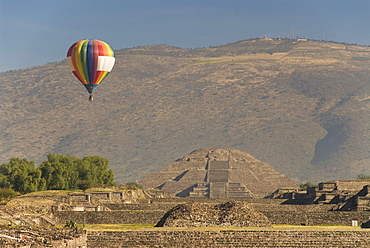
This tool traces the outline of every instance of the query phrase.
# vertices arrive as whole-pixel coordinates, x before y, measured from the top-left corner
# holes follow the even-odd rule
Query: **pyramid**
[[[268,164],[264,163],[247,153],[236,149],[214,148],[204,148],[195,150],[188,155],[169,164],[163,168],[160,172],[150,173],[141,180],[140,184],[147,188],[154,188],[162,190],[171,195],[182,197],[230,198],[239,199],[258,198],[262,198],[278,189],[287,188],[298,188],[294,182],[284,175],[279,173]]]

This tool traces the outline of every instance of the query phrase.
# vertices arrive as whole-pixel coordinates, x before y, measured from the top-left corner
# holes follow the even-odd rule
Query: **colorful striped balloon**
[[[114,52],[110,46],[106,43],[95,39],[91,40],[86,39],[77,42],[72,45],[69,49],[67,53],[67,61],[70,68],[74,74],[79,80],[86,88],[90,94],[90,100],[92,100],[92,94],[94,90],[109,73],[112,69],[114,65],[115,61]]]

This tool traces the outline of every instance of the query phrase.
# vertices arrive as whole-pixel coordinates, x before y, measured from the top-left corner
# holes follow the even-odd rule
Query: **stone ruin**
[[[305,194],[298,190],[296,185],[284,175],[278,173],[270,166],[239,150],[215,148],[197,150],[163,168],[160,172],[147,175],[142,182],[144,186],[163,190],[143,190],[127,191],[116,188],[106,192],[74,193],[61,196],[20,196],[25,203],[27,199],[38,200],[48,200],[56,202],[47,210],[40,204],[27,206],[17,205],[13,208],[6,206],[0,208],[0,243],[0,247],[87,247],[114,247],[118,240],[125,242],[126,247],[141,247],[145,244],[154,244],[170,242],[168,247],[174,247],[189,241],[189,237],[199,236],[199,240],[194,241],[194,247],[204,243],[208,247],[230,247],[238,242],[238,247],[266,247],[266,243],[260,242],[257,246],[252,237],[257,231],[236,231],[225,235],[219,232],[187,231],[174,232],[159,228],[154,231],[144,232],[88,232],[51,226],[59,226],[71,220],[76,223],[97,224],[149,224],[168,227],[223,227],[227,226],[248,227],[269,227],[273,224],[316,225],[349,225],[355,220],[361,223],[369,220],[370,206],[370,183],[365,180],[339,180],[320,183],[317,187],[309,189]],[[340,241],[341,247],[369,247],[368,234],[363,231],[349,232],[341,232],[334,238],[331,230],[325,238],[319,235],[311,236],[310,247],[332,247]],[[308,239],[306,233],[292,234],[287,239],[290,246],[284,246],[279,243],[287,231],[279,232],[271,231],[271,236],[265,236],[266,232],[262,230],[257,240],[269,240],[270,247],[297,247]],[[269,194],[279,199],[260,199]],[[6,227],[9,221],[21,227]],[[295,242],[298,234],[303,239]],[[358,210],[356,211],[329,211],[331,210]],[[168,197],[164,192],[170,193],[173,197]],[[235,239],[230,239],[229,235],[235,235]],[[223,198],[237,198],[234,200],[227,200]],[[183,239],[177,237],[184,233]],[[225,236],[223,241],[218,235]],[[179,198],[173,195],[188,197]],[[206,242],[204,234],[209,238]],[[245,246],[249,241],[251,246]],[[270,194],[276,190],[277,194]]]
[[[231,201],[218,204],[197,203],[193,202],[181,204],[173,208],[163,216],[161,220],[157,223],[156,227],[213,227],[218,226],[222,227],[226,226],[247,227],[272,227],[271,223],[266,216],[249,205],[244,202]]]
[[[30,226],[18,226],[16,227],[0,227],[0,247],[22,247],[26,248],[31,247],[64,247],[68,248],[87,247],[87,235],[86,231],[82,229],[72,228],[53,228]]]
[[[181,197],[231,198],[236,199],[245,199],[262,198],[280,188],[298,188],[294,182],[284,175],[279,173],[268,164],[264,163],[247,153],[236,149],[212,148],[206,148],[193,151],[188,155],[165,166],[160,172],[147,174],[140,182],[144,187],[160,189],[171,195]]]
[[[285,204],[332,204],[333,206],[332,210],[347,211],[370,211],[370,180],[336,180],[334,181],[321,182],[318,186],[309,188],[308,187],[307,192],[303,193],[298,191],[287,192],[276,193],[278,194],[272,198],[277,198],[288,199]]]

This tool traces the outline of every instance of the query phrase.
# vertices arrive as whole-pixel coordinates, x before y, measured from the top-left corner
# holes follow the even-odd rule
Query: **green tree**
[[[9,163],[5,163],[0,165],[0,172],[3,176],[0,176],[0,183],[1,187],[7,187],[19,192],[23,194],[41,190],[44,190],[46,185],[45,179],[41,178],[42,172],[37,168],[36,168],[33,161],[29,161],[26,159],[15,158],[11,158]]]
[[[0,188],[11,188],[12,186],[10,182],[8,181],[8,177],[4,174],[0,174]]]
[[[71,189],[91,187],[96,184],[114,185],[114,172],[108,168],[109,160],[98,156],[87,156],[82,159],[69,155],[58,155],[49,153],[46,161],[42,162],[40,166],[36,168],[33,161],[28,161],[27,159],[11,158],[9,163],[0,164],[0,188],[10,188],[22,194],[37,191],[48,189],[69,190]]]
[[[62,190],[66,190],[73,189],[77,188],[77,180],[79,179],[79,175],[77,169],[78,158],[70,155],[57,155],[50,153],[47,157],[47,161],[44,161],[39,167],[42,172],[42,176],[46,181],[46,188],[51,190],[55,189]]]
[[[83,164],[83,167],[81,167],[81,171],[79,171],[81,180],[90,180],[92,181],[94,185],[98,184],[111,186],[109,185],[114,185],[114,175],[113,171],[109,168],[109,160],[105,158],[98,156],[87,156],[82,159]]]
[[[65,225],[64,224],[64,228],[77,228],[77,224],[75,222],[71,221],[67,221]]]
[[[82,190],[85,191],[90,188],[94,186],[93,181],[89,180],[79,180],[77,183],[77,187]]]
[[[126,185],[133,189],[144,189],[142,188],[144,187],[136,182],[130,182],[126,183]]]
[[[0,203],[6,204],[9,201],[13,198],[17,197],[20,194],[18,193],[13,190],[9,188],[0,188]]]
[[[42,172],[42,176],[45,180],[47,189],[56,189],[65,190],[88,187],[90,188],[94,185],[99,184],[110,185],[114,185],[114,172],[108,168],[109,160],[99,156],[87,156],[82,159],[69,155],[56,155],[51,153],[47,157],[48,159],[41,164],[39,168]]]
[[[307,189],[312,187],[316,187],[317,185],[310,182],[305,182],[307,183],[303,183],[299,185],[301,189],[307,190]]]
[[[360,174],[357,176],[358,181],[359,180],[370,180],[370,175]]]

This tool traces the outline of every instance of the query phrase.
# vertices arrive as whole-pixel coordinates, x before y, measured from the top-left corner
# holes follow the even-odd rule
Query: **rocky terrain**
[[[206,226],[210,227],[215,226],[227,226],[250,227],[270,227],[271,223],[266,216],[244,202],[230,201],[219,204],[212,204],[192,202],[178,205],[165,214],[161,220],[157,223],[156,227],[195,227]]]
[[[5,227],[0,227],[0,246],[3,247],[72,247],[81,247],[83,244],[86,248],[86,231],[82,229],[72,228],[74,229],[64,228],[52,228],[29,226],[22,226],[13,228]]]

